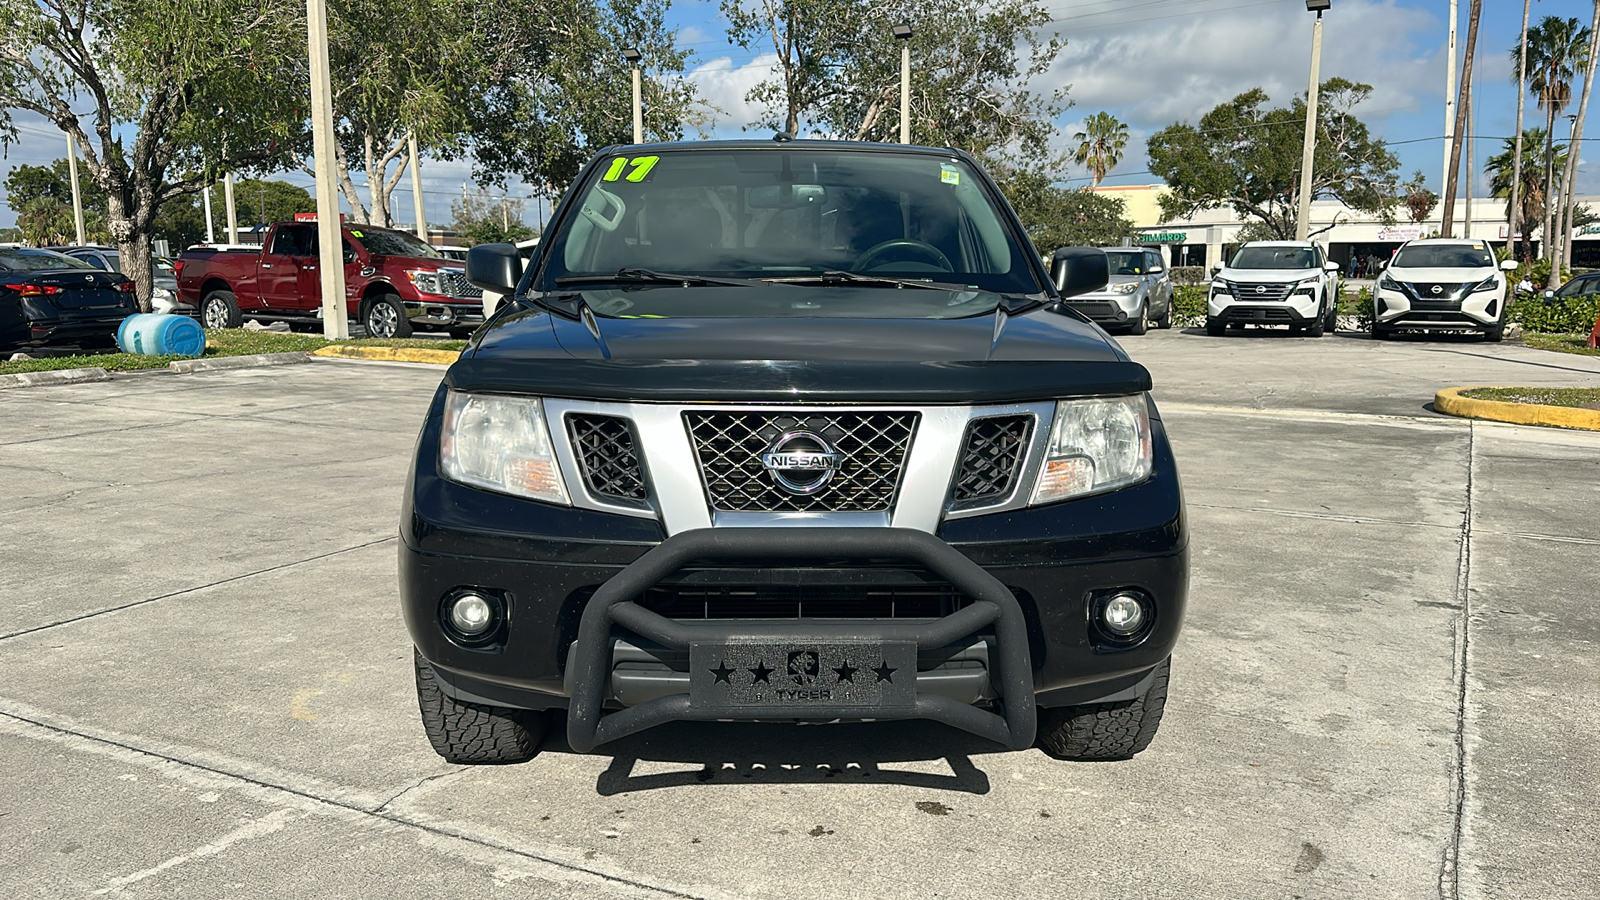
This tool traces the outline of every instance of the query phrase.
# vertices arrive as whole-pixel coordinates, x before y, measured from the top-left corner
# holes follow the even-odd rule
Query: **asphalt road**
[[[1152,748],[1130,762],[1067,765],[1035,751],[1004,752],[936,724],[670,726],[579,756],[554,741],[530,764],[487,768],[450,767],[431,753],[417,719],[407,644],[395,597],[396,515],[411,444],[440,369],[340,361],[186,376],[154,374],[0,394],[0,746],[0,897],[633,897],[1006,898],[1600,897],[1599,683],[1600,435],[1474,423],[1436,416],[1425,407],[1438,387],[1475,383],[1600,384],[1600,360],[1473,343],[1153,334],[1122,343],[1152,369],[1186,483],[1193,533],[1191,616],[1176,658],[1168,716]]]

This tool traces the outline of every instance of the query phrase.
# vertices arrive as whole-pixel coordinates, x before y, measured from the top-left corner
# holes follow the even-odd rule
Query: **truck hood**
[[[639,319],[583,315],[582,320],[538,310],[524,310],[497,320],[450,371],[446,380],[456,389],[523,392],[592,399],[671,400],[686,402],[737,400],[924,402],[1008,402],[1100,394],[1135,393],[1150,389],[1150,376],[1099,329],[1071,312],[1040,309],[1015,317],[1000,311],[954,319],[784,317]]]

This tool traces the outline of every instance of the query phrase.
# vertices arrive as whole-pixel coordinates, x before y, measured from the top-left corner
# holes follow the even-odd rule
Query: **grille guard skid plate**
[[[588,752],[601,744],[668,722],[752,719],[749,709],[695,705],[687,693],[670,695],[607,714],[603,709],[611,662],[610,639],[617,625],[672,649],[688,651],[690,643],[713,639],[781,643],[870,638],[935,650],[992,624],[996,636],[990,647],[993,684],[1002,697],[1003,716],[942,697],[916,695],[913,707],[876,710],[869,707],[806,707],[804,718],[932,719],[1015,749],[1031,747],[1036,737],[1036,713],[1029,646],[1022,608],[1009,589],[950,545],[925,532],[886,527],[698,528],[671,536],[605,582],[584,607],[577,638],[569,651],[567,670],[573,687],[568,710],[568,744],[576,752]],[[900,558],[921,564],[971,598],[973,603],[939,620],[923,623],[745,622],[720,625],[676,622],[648,610],[632,601],[667,576],[696,560],[774,559]]]

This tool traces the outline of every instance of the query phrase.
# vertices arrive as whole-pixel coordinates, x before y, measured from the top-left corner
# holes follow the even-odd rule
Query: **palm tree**
[[[1109,113],[1102,111],[1089,116],[1084,125],[1084,130],[1076,133],[1073,139],[1080,143],[1073,157],[1076,162],[1089,168],[1092,174],[1091,188],[1096,187],[1120,161],[1128,140],[1128,127]]]
[[[1538,108],[1546,112],[1545,143],[1545,171],[1546,197],[1555,199],[1555,170],[1552,162],[1555,118],[1572,99],[1572,84],[1577,72],[1586,66],[1590,33],[1577,18],[1546,16],[1539,24],[1529,29],[1527,47],[1531,89],[1537,97]],[[1553,214],[1562,204],[1546,202],[1543,221],[1544,255],[1548,258],[1555,248]]]
[[[1519,252],[1513,254],[1514,258],[1525,259],[1527,255],[1528,243],[1524,222],[1528,221],[1521,213],[1523,206],[1521,202],[1522,177],[1524,160],[1524,108],[1527,89],[1527,46],[1531,0],[1525,0],[1518,45],[1512,53],[1517,57],[1517,80],[1518,92],[1515,146],[1513,150],[1514,170],[1512,174],[1510,200],[1508,204],[1508,246],[1513,241],[1520,243]]]
[[[1545,215],[1546,187],[1541,170],[1545,161],[1541,150],[1546,138],[1546,132],[1539,128],[1528,128],[1519,140],[1511,137],[1503,140],[1504,151],[1486,160],[1485,170],[1490,178],[1490,192],[1492,197],[1508,199],[1508,220],[1515,222],[1538,222]],[[1557,168],[1565,165],[1566,149],[1554,153]],[[1522,159],[1518,166],[1515,154],[1520,145]],[[1509,209],[1513,199],[1521,210]]]

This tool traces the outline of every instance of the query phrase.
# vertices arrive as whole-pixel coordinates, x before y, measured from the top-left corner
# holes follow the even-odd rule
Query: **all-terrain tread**
[[[1127,759],[1147,748],[1157,732],[1164,710],[1170,676],[1170,657],[1158,666],[1150,687],[1142,697],[1125,701],[1041,710],[1038,743],[1047,753],[1060,759],[1111,760]]]
[[[444,693],[431,666],[414,650],[416,677],[419,706],[424,727],[433,749],[447,761],[460,764],[520,763],[534,756],[545,731],[545,716],[540,712],[502,707],[481,705],[455,700]]]

